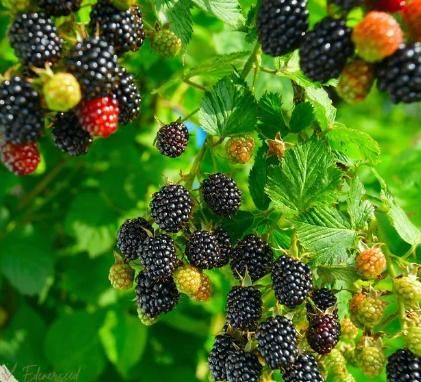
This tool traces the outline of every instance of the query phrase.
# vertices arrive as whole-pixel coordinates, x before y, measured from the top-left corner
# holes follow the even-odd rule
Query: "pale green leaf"
[[[162,10],[170,25],[170,29],[183,41],[183,45],[187,45],[191,38],[193,30],[192,23],[192,19],[190,10],[191,4],[191,0],[158,0],[157,3],[158,9]],[[162,20],[162,16],[161,18],[162,22],[164,22],[167,20]]]
[[[347,193],[347,209],[350,219],[351,224],[354,229],[364,229],[370,219],[374,217],[374,208],[372,204],[366,198],[366,193],[363,185],[359,178],[354,178],[351,182],[349,189]]]
[[[227,24],[234,27],[239,27],[244,23],[245,19],[241,11],[241,8],[238,0],[192,0],[195,4],[204,10],[213,14]]]
[[[336,111],[329,96],[323,88],[319,88],[314,86],[304,88],[306,97],[313,107],[315,117],[322,129],[332,126],[335,120],[336,115]]]

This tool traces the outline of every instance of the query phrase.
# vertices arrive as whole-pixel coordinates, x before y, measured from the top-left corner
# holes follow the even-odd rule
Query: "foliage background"
[[[166,123],[197,110],[204,92],[183,80],[182,76],[191,68],[197,68],[198,75],[191,79],[207,88],[236,68],[240,71],[253,47],[244,31],[234,28],[214,15],[197,7],[192,8],[193,34],[183,58],[163,60],[152,51],[148,41],[139,52],[126,56],[126,64],[137,79],[144,97],[140,119],[108,139],[96,141],[87,156],[75,159],[65,158],[46,137],[42,139],[43,164],[34,176],[19,179],[0,167],[0,277],[2,327],[0,331],[0,363],[6,363],[18,378],[25,378],[25,365],[38,365],[42,371],[70,372],[81,368],[79,381],[187,381],[207,380],[206,357],[214,336],[223,325],[223,311],[232,276],[227,272],[210,272],[214,287],[214,298],[202,306],[183,299],[176,310],[165,316],[155,325],[148,328],[141,325],[136,316],[132,293],[120,293],[111,289],[107,277],[118,227],[127,218],[141,215],[146,211],[151,194],[167,180],[176,180],[180,171],[187,172],[203,141],[204,132],[198,129],[198,119],[196,114],[190,119],[193,137],[188,151],[179,159],[171,160],[163,158],[152,145],[159,124],[158,119]],[[382,154],[376,168],[415,225],[421,226],[420,194],[421,184],[420,105],[392,105],[385,96],[373,91],[366,102],[357,106],[348,106],[338,101],[338,122],[371,135],[379,143]],[[202,168],[209,171],[216,169],[234,174],[245,196],[244,210],[255,208],[247,191],[249,167],[232,165],[227,161],[223,150],[219,148],[203,159]],[[256,98],[260,98],[266,90],[282,93],[283,109],[287,115],[291,113],[293,92],[289,79],[258,73],[255,85]],[[2,8],[0,20],[0,68],[2,72],[15,63],[16,59],[5,37],[10,17]],[[244,211],[229,228],[235,236],[251,227],[253,222]],[[387,226],[387,239],[392,248],[403,253],[408,248],[391,226]],[[324,16],[324,3],[310,0],[312,23]],[[361,174],[368,191],[378,189],[378,183],[371,172]],[[150,25],[157,20],[149,2],[140,1]],[[256,1],[240,0],[244,15]],[[214,56],[233,54],[226,60],[215,65]],[[82,21],[87,19],[89,7],[85,7],[79,16]],[[264,58],[267,67],[273,66],[273,60]],[[356,372],[357,380],[366,380]]]

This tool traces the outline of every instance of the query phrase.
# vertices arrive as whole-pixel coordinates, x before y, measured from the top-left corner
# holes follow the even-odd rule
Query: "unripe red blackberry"
[[[298,357],[293,366],[289,369],[282,373],[283,378],[284,382],[323,382],[324,380],[322,376],[316,361],[312,355],[308,354],[304,354],[299,356]]]
[[[177,56],[180,52],[182,48],[182,41],[175,33],[168,29],[163,29],[153,33],[151,44],[152,49],[156,51],[161,57],[168,58]]]
[[[334,347],[338,343],[340,335],[340,324],[337,317],[331,314],[321,314],[316,316],[312,317],[309,328],[307,332],[307,339],[310,346],[313,350],[320,354],[328,354]]]
[[[364,375],[371,377],[376,377],[380,375],[385,365],[386,360],[382,349],[377,346],[363,346],[358,349],[357,356],[357,360],[359,368],[363,371]]]
[[[257,28],[259,39],[262,45],[262,50],[267,54],[275,57],[284,55],[298,48],[301,43],[308,28],[308,19],[307,0],[301,0],[297,1],[291,0],[282,1],[272,0],[263,0],[257,14]]]
[[[241,203],[241,192],[233,179],[221,173],[214,173],[202,182],[201,189],[205,201],[208,206],[215,214],[226,217],[230,217],[236,213]]]
[[[136,299],[140,316],[147,321],[156,319],[161,314],[171,311],[177,305],[179,298],[179,293],[174,282],[171,278],[163,282],[157,282],[153,280],[144,272],[140,272],[136,278]]]
[[[228,357],[232,352],[236,351],[236,347],[234,345],[235,341],[232,337],[226,334],[216,336],[215,341],[211,350],[208,357],[208,363],[210,372],[215,381],[224,381],[227,379],[226,368],[226,362]]]
[[[196,231],[190,237],[186,247],[186,255],[190,263],[194,266],[200,269],[208,269],[217,268],[227,264],[228,260],[225,253],[221,251],[217,239],[213,233],[214,232],[202,231]]]
[[[421,380],[421,357],[417,357],[417,356],[407,349],[399,349],[388,358],[387,367],[386,366],[387,376],[387,382],[417,382]]]
[[[39,96],[30,84],[21,77],[16,76],[0,84],[0,130],[4,135],[5,142],[16,144],[24,144],[34,142],[40,137],[44,124],[44,117],[41,108],[41,101]]]
[[[368,328],[372,328],[378,324],[379,324],[383,317],[384,311],[384,306],[385,306],[384,302],[377,298],[368,296],[361,302],[357,309],[355,316],[358,323],[363,326]]]
[[[9,143],[5,143],[0,145],[0,159],[3,163],[8,169],[10,171],[19,176],[23,176],[28,175],[34,172],[37,168],[40,161],[40,153],[38,147],[36,143],[18,144]]]
[[[154,194],[150,205],[152,217],[162,230],[174,233],[177,232],[183,228],[190,218],[193,206],[193,201],[191,196],[187,189],[180,185],[168,185],[161,188],[160,191]]]
[[[118,82],[117,57],[112,46],[102,38],[95,37],[80,42],[74,47],[66,61],[68,71],[74,75],[78,80],[82,90],[83,95],[85,99],[92,99],[99,98],[110,95],[114,90]]]
[[[201,272],[201,277],[199,290],[194,294],[192,296],[194,300],[199,301],[208,301],[212,294],[212,286],[210,278],[205,274]]]
[[[43,68],[48,63],[54,63],[60,59],[62,48],[62,41],[59,35],[56,27],[52,20],[44,13],[40,12],[38,13],[23,13],[17,16],[9,31],[9,36],[10,42],[17,56],[21,61],[23,65],[29,67],[33,66]]]
[[[281,256],[275,263],[272,270],[272,279],[275,295],[279,303],[283,304],[291,308],[301,304],[307,297],[313,285],[311,271],[307,265],[297,260],[295,260],[287,256]]]
[[[174,122],[160,128],[157,134],[155,143],[157,147],[161,154],[172,158],[179,157],[185,150],[189,141],[189,133],[186,126],[182,123],[178,122]]]
[[[404,302],[405,305],[412,307],[416,307],[421,300],[421,282],[416,279],[416,277],[411,276],[409,277],[399,277],[394,280],[394,286],[396,293],[400,300]]]
[[[373,247],[360,252],[356,258],[356,266],[358,273],[366,279],[374,279],[378,277],[383,273],[386,268],[386,259],[383,253],[379,248]]]
[[[345,20],[327,17],[314,26],[313,30],[306,35],[300,49],[300,66],[302,70],[311,80],[323,82],[328,81],[329,79],[338,77],[345,65],[348,58],[353,54],[354,50],[353,44],[351,40],[351,34],[352,30],[346,26]]]
[[[129,51],[137,51],[143,44],[145,36],[142,15],[138,7],[132,7],[124,11],[122,11],[113,6],[108,0],[99,0],[91,10],[89,27],[92,35],[98,30],[101,37],[114,47],[116,53],[120,54]]]
[[[81,6],[82,0],[39,0],[39,5],[48,15],[55,16],[66,16],[70,14],[79,10]]]
[[[149,234],[153,235],[154,232],[152,226],[143,218],[139,217],[135,219],[129,219],[124,222],[121,226],[118,233],[118,237],[117,246],[120,251],[123,255],[125,261],[129,261],[134,260],[138,258],[138,250],[142,250],[141,249],[145,241],[149,236]]]
[[[225,146],[226,151],[229,159],[234,163],[238,163],[243,164],[249,162],[253,154],[255,147],[255,142],[253,138],[249,136],[240,136],[238,137],[233,137],[228,140]]]
[[[119,66],[117,70],[118,74],[118,86],[114,90],[114,95],[118,101],[120,113],[119,114],[119,123],[126,124],[132,121],[139,115],[141,102],[141,96],[137,87],[135,81],[134,77],[123,68]]]
[[[58,113],[54,119],[52,133],[54,144],[62,151],[72,156],[78,156],[84,154],[86,154],[92,142],[92,138],[89,133],[82,128],[79,122],[78,118],[74,112],[68,112],[66,113]]]
[[[138,249],[138,256],[143,267],[144,272],[147,273],[149,278],[156,281],[163,281],[169,279],[179,264],[179,261],[176,255],[176,250],[174,242],[170,237],[164,234],[161,234],[156,236],[147,238]]]
[[[272,369],[289,369],[294,363],[298,354],[297,341],[297,332],[292,322],[287,318],[283,316],[277,316],[270,318],[260,324],[256,333],[256,339],[258,343],[258,350],[265,360],[266,364]]]
[[[226,360],[226,368],[227,382],[259,382],[262,370],[262,366],[259,362],[258,358],[255,354],[250,352],[246,352],[242,350],[235,350],[229,354]]]
[[[421,326],[417,325],[419,326],[413,326],[409,328],[406,336],[407,346],[410,351],[416,355],[416,356],[421,357]]]
[[[234,286],[229,293],[226,307],[228,323],[234,328],[242,330],[255,330],[257,327],[257,323],[260,319],[262,314],[262,309],[261,292],[257,289],[253,287],[246,287]]]
[[[230,263],[233,274],[238,280],[244,277],[247,271],[253,282],[259,279],[267,274],[271,272],[273,261],[273,253],[268,244],[258,237],[254,235],[248,235],[238,243],[237,247],[233,250],[231,263]]]
[[[131,288],[133,284],[134,274],[134,270],[127,264],[120,262],[116,262],[118,263],[113,264],[109,272],[109,280],[111,284],[114,289],[119,289],[126,290]]]

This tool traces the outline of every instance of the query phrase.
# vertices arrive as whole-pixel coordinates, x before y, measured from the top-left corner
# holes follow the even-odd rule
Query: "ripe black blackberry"
[[[288,369],[295,361],[298,354],[297,341],[297,332],[292,322],[288,318],[281,316],[277,316],[268,319],[259,325],[256,335],[256,339],[258,343],[258,350],[265,360],[267,365],[272,369]]]
[[[351,39],[352,29],[346,26],[345,20],[327,17],[314,26],[313,30],[306,35],[299,51],[301,69],[311,80],[323,82],[328,81],[329,79],[338,77],[345,65],[347,60],[354,52],[354,46]]]
[[[261,317],[262,313],[262,309],[261,292],[253,286],[248,287],[234,286],[229,293],[226,307],[228,323],[234,328],[242,330],[255,330],[257,327],[257,323]]]
[[[377,76],[377,82],[379,89],[388,93],[394,103],[404,102],[409,103],[421,101],[421,43],[414,43],[412,44],[402,45],[394,54],[380,62],[377,66],[376,74]]]
[[[211,175],[206,179],[203,182],[201,186],[203,197],[209,208],[217,215],[228,217],[233,215],[239,208],[241,201],[241,192],[233,179],[221,173],[216,173]]]
[[[242,350],[236,350],[229,354],[226,360],[226,377],[227,382],[259,382],[262,370],[262,366],[259,362],[257,356],[253,353]]]
[[[231,268],[234,275],[238,280],[245,276],[247,270],[253,282],[259,279],[267,274],[271,271],[273,262],[273,253],[270,247],[260,238],[254,235],[247,235],[244,239],[240,241],[235,249],[233,250],[231,264]]]
[[[182,123],[178,122],[174,122],[160,128],[157,134],[155,143],[157,147],[161,154],[172,158],[179,157],[185,150],[187,146],[189,139],[189,133],[186,126]]]
[[[274,291],[278,302],[292,308],[302,303],[306,298],[312,288],[312,277],[310,268],[305,264],[297,260],[295,260],[287,256],[281,256],[275,263],[272,269],[272,279]]]
[[[30,84],[20,77],[16,76],[0,84],[0,132],[4,133],[4,138],[7,142],[15,144],[22,144],[36,141],[41,135],[44,124],[44,118],[41,107],[40,97]]]
[[[228,260],[225,255],[220,249],[217,238],[214,236],[213,232],[203,231],[196,231],[191,236],[186,247],[186,255],[189,260],[190,264],[200,269],[209,269],[221,267],[226,264]]]
[[[123,68],[119,66],[117,70],[118,81],[118,85],[114,91],[114,94],[119,104],[119,123],[126,124],[132,121],[139,115],[141,102],[141,96],[137,87],[135,81],[134,77]]]
[[[146,320],[152,320],[156,318],[161,314],[171,311],[176,305],[179,299],[179,293],[172,278],[163,282],[157,282],[152,279],[144,272],[140,272],[136,278],[136,299],[140,316]]]
[[[103,39],[95,37],[79,42],[73,49],[66,61],[69,72],[75,76],[81,86],[84,98],[89,99],[103,97],[111,94],[115,88],[118,82],[117,61],[117,57],[114,53],[113,47]]]
[[[66,16],[70,14],[79,10],[81,6],[82,0],[39,0],[39,5],[48,15],[53,16]]]
[[[309,328],[307,332],[307,339],[310,346],[314,351],[320,354],[328,354],[334,347],[338,343],[340,335],[340,324],[337,317],[331,314],[320,314],[315,316],[311,319]]]
[[[24,13],[17,16],[9,31],[9,36],[10,42],[17,56],[21,61],[24,66],[29,67],[33,66],[43,68],[46,63],[54,63],[60,59],[62,48],[62,41],[59,35],[56,27],[52,20],[42,11],[37,13]]]
[[[257,27],[259,39],[262,45],[262,50],[267,54],[275,57],[284,55],[298,48],[301,43],[308,28],[308,19],[307,0],[263,0],[257,15]]]
[[[226,370],[226,361],[229,355],[236,350],[234,343],[234,339],[230,336],[226,334],[216,336],[215,341],[211,350],[208,357],[208,363],[210,372],[215,381],[224,381],[227,379]]]
[[[387,382],[416,382],[421,381],[421,357],[417,356],[408,349],[400,349],[395,352],[388,358],[388,362],[386,367],[387,377]]]
[[[153,237],[148,237],[138,249],[138,255],[144,270],[152,280],[159,281],[163,281],[169,279],[177,267],[178,265],[178,259],[176,255],[176,250],[174,242],[170,237],[164,234]]]
[[[221,228],[217,228],[213,233],[218,243],[218,244],[220,251],[220,255],[221,261],[219,266],[221,266],[226,265],[231,257],[233,249],[232,246],[231,239],[227,232],[225,231]]]
[[[90,16],[90,21],[89,26],[90,30],[93,34],[98,30],[100,36],[104,38],[109,44],[113,45],[117,54],[120,54],[129,51],[137,51],[143,44],[145,37],[142,15],[138,7],[132,7],[125,11],[122,11],[113,6],[108,0],[100,0],[93,6]]]
[[[303,354],[298,357],[292,367],[283,373],[283,378],[284,382],[325,382],[322,376],[316,361],[312,355],[308,354]]]
[[[337,302],[337,299],[335,295],[330,289],[326,288],[321,288],[319,289],[315,289],[310,296],[315,306],[308,302],[306,306],[307,310],[307,318],[311,321],[312,316],[319,314],[326,311],[327,309],[332,308],[331,311],[337,316],[337,309],[334,308]]]
[[[78,156],[87,153],[89,147],[92,142],[92,138],[88,132],[87,132],[80,126],[78,118],[74,112],[67,112],[65,113],[57,113],[57,114],[53,122],[52,134],[54,143],[60,150],[72,156]]]
[[[117,246],[121,253],[123,254],[125,261],[129,261],[134,260],[138,258],[138,252],[148,237],[148,232],[153,234],[153,227],[143,218],[139,217],[135,219],[129,219],[124,222],[120,228],[118,233],[118,237]]]
[[[153,195],[153,198],[150,204],[151,214],[153,218],[160,228],[168,232],[176,233],[183,228],[190,218],[193,205],[192,197],[187,189],[180,185],[168,185],[161,188],[158,192]]]

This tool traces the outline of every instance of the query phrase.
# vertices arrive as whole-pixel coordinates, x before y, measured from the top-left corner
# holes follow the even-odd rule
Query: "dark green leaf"
[[[282,136],[286,135],[288,131],[287,127],[284,120],[282,110],[282,104],[281,95],[274,93],[267,93],[259,100],[258,107],[258,127],[262,135],[266,138],[270,139],[274,139],[276,133],[280,132]]]
[[[254,163],[249,175],[249,191],[254,203],[258,209],[264,210],[268,208],[270,201],[268,197],[265,193],[265,188],[267,180],[267,164],[266,157],[267,147],[264,143],[259,149],[256,155]]]
[[[294,109],[291,117],[290,124],[290,130],[295,133],[299,132],[310,126],[314,119],[313,110],[312,105],[308,102],[302,102],[297,104]]]

